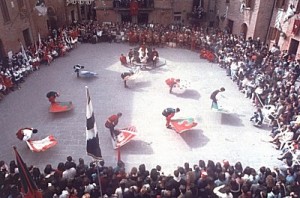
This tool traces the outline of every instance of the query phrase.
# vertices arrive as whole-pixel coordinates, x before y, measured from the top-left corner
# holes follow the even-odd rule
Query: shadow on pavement
[[[62,112],[53,113],[49,112],[49,116],[52,117],[50,118],[54,120],[55,119],[59,119],[68,118],[74,115],[75,115],[74,110],[75,107],[72,107],[74,108],[68,111]]]
[[[147,142],[139,140],[131,140],[130,142],[125,145],[121,147],[121,156],[122,154],[122,153],[138,155],[153,154],[153,150],[151,146],[151,142]]]
[[[152,81],[138,81],[131,85],[131,90],[136,91],[144,91],[140,89],[144,88],[149,87],[150,87],[152,83],[150,82]]]
[[[184,93],[180,94],[178,94],[174,93],[175,96],[182,98],[186,98],[190,99],[199,100],[201,96],[199,92],[197,90],[187,89]]]
[[[203,131],[199,129],[194,129],[184,132],[181,134],[180,135],[182,138],[190,148],[197,148],[205,146],[209,140],[206,136],[203,135]]]
[[[237,126],[242,127],[240,126],[244,126],[244,124],[242,124],[242,120],[239,118],[237,114],[231,114],[221,113],[221,124],[224,125]]]

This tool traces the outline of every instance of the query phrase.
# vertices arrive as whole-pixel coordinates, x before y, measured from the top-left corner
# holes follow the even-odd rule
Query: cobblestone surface
[[[259,129],[252,126],[249,119],[254,109],[249,99],[245,99],[242,93],[238,91],[236,85],[225,75],[225,71],[217,66],[199,58],[198,54],[185,49],[159,48],[160,57],[167,59],[167,65],[154,70],[142,71],[142,77],[132,82],[128,82],[129,89],[123,88],[123,83],[119,74],[129,69],[120,65],[118,60],[121,53],[127,54],[130,47],[126,44],[106,43],[98,44],[81,44],[64,57],[55,60],[50,66],[42,66],[40,70],[31,74],[22,85],[21,89],[11,93],[0,103],[1,116],[0,120],[1,132],[0,158],[8,163],[14,158],[12,146],[16,145],[25,162],[42,168],[49,163],[56,167],[59,162],[66,161],[66,157],[70,155],[78,162],[79,157],[83,157],[87,163],[92,159],[86,155],[85,124],[85,115],[86,99],[84,85],[89,87],[95,114],[103,157],[107,165],[116,166],[117,153],[113,149],[109,132],[104,126],[105,119],[112,114],[119,112],[123,113],[118,126],[120,128],[135,124],[138,130],[139,136],[121,148],[121,159],[125,162],[127,167],[137,166],[144,162],[149,170],[159,163],[166,172],[172,173],[174,168],[182,166],[185,161],[196,165],[200,159],[219,161],[226,159],[233,164],[240,160],[244,166],[248,165],[255,168],[265,165],[272,168],[281,164],[276,158],[279,152],[274,149],[271,144],[261,141],[267,137],[270,130],[267,128]],[[33,127],[40,130],[33,138],[40,139],[52,133],[58,140],[58,145],[42,153],[32,153],[24,142],[19,141],[14,134],[20,127]],[[194,117],[198,123],[197,127],[180,135],[169,129],[165,129],[165,121],[161,113],[165,107],[180,107],[181,111],[176,117]],[[45,95],[50,90],[58,91],[61,95],[59,101],[72,101],[75,107],[72,111],[59,114],[52,114],[48,112],[49,103]],[[209,94],[222,86],[226,88],[225,92],[227,108],[231,109],[232,114],[224,114],[210,111],[210,103]],[[191,88],[181,95],[170,95],[164,82],[167,77],[177,77],[191,82]],[[85,65],[87,70],[93,71],[99,74],[97,78],[89,79],[77,79],[72,67],[76,64]]]

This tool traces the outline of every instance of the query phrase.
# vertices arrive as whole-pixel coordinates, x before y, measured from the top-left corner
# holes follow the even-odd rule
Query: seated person
[[[121,54],[120,59],[121,64],[123,65],[127,65],[127,61],[126,56],[123,55],[125,54]]]
[[[263,121],[263,116],[262,111],[259,107],[255,113],[254,111],[254,115],[250,118],[250,122],[251,121],[253,122],[255,126],[261,126]]]

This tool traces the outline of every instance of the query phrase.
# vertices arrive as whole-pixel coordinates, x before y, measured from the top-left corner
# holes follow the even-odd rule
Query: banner
[[[298,35],[300,28],[300,19],[295,19],[293,27],[292,32],[294,35]]]
[[[42,194],[38,189],[26,165],[21,157],[18,152],[16,148],[17,147],[13,147],[15,152],[16,158],[16,160],[20,177],[22,189],[21,189],[24,195],[24,196],[21,197],[28,198],[42,198]]]
[[[130,12],[131,16],[135,16],[138,15],[138,2],[135,0],[131,0],[130,7]]]
[[[99,139],[98,135],[97,128],[94,116],[93,108],[91,100],[89,93],[88,87],[86,86],[87,105],[86,108],[86,130],[87,150],[87,154],[96,160],[102,160],[102,156],[100,147],[99,143]]]
[[[46,8],[44,0],[37,0],[36,4],[34,8],[38,11],[38,15],[41,16],[45,16],[47,13],[47,6]]]

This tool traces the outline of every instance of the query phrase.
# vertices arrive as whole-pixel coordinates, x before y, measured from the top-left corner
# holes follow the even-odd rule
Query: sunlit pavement
[[[263,165],[270,167],[279,166],[283,163],[276,159],[279,155],[279,151],[275,150],[271,144],[261,140],[268,138],[270,131],[269,127],[256,128],[248,121],[254,110],[250,100],[245,98],[243,94],[239,92],[235,83],[227,77],[224,70],[213,64],[199,58],[199,54],[186,49],[158,48],[160,57],[166,59],[168,65],[149,71],[142,71],[141,77],[134,81],[128,81],[128,89],[124,89],[120,74],[129,69],[120,65],[119,58],[121,53],[127,54],[131,47],[127,44],[101,43],[97,44],[81,44],[64,57],[57,59],[49,66],[42,66],[40,70],[31,74],[22,85],[21,89],[13,92],[0,102],[1,121],[1,159],[8,162],[15,159],[12,146],[16,145],[25,162],[30,165],[35,165],[43,169],[46,164],[52,164],[55,168],[60,161],[65,162],[68,155],[72,156],[77,163],[80,157],[89,163],[92,159],[86,155],[85,124],[86,126],[85,111],[86,104],[85,85],[89,87],[100,139],[100,145],[106,165],[116,166],[117,153],[113,148],[108,129],[104,128],[104,123],[109,115],[119,112],[123,113],[117,128],[121,128],[131,125],[136,126],[139,135],[120,149],[121,159],[129,168],[144,163],[149,170],[159,164],[164,172],[172,173],[174,169],[188,161],[191,165],[197,164],[200,159],[218,161],[225,159],[233,164],[239,161],[245,166],[250,166],[256,169]],[[58,140],[58,145],[42,153],[34,153],[30,151],[25,143],[18,140],[15,134],[20,127],[34,127],[40,131],[32,137],[39,140],[52,133]],[[182,110],[175,117],[194,117],[199,124],[193,130],[178,134],[171,130],[165,128],[165,120],[161,113],[165,107],[178,107]],[[72,101],[75,107],[73,111],[57,114],[52,114],[48,112],[49,103],[46,97],[46,93],[52,89],[60,93],[59,101]],[[211,92],[222,87],[226,88],[224,95],[225,107],[232,113],[226,114],[210,111],[211,102],[209,98]],[[177,95],[169,94],[169,90],[164,81],[170,77],[175,77],[191,82],[189,89],[185,93]],[[99,77],[92,79],[78,79],[73,71],[73,65],[80,64],[84,65],[86,70],[97,72]]]

